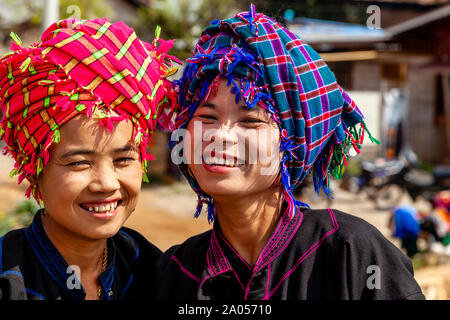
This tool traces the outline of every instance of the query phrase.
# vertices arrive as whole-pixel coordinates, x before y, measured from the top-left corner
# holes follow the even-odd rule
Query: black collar
[[[74,273],[62,256],[52,243],[46,234],[42,225],[41,216],[42,209],[35,214],[32,224],[26,228],[25,233],[28,241],[40,262],[51,276],[59,285],[63,289],[77,299],[84,300],[86,294],[80,282],[78,287],[73,285]],[[108,264],[104,272],[98,278],[99,282],[102,287],[102,297],[107,299],[111,294],[111,288],[114,281],[115,258],[116,252],[114,241],[111,238],[107,240],[108,252]]]
[[[302,222],[303,218],[303,214],[299,208],[296,215],[291,219],[288,214],[287,210],[283,210],[283,213],[274,232],[264,247],[253,267],[253,272],[258,272],[274,260],[278,255],[282,253],[289,244],[296,233]],[[213,277],[233,269],[227,259],[222,246],[226,241],[222,234],[220,227],[219,222],[215,221],[211,236],[210,243],[207,253],[207,271],[211,278]],[[235,255],[239,254],[234,250],[233,250]],[[243,261],[241,257],[238,258]]]

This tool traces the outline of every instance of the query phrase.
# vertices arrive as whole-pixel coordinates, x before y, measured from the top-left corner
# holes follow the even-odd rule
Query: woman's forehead
[[[55,148],[60,149],[72,148],[77,146],[84,147],[88,147],[100,150],[107,150],[122,147],[131,141],[133,141],[133,136],[134,128],[131,121],[121,121],[114,124],[114,130],[112,131],[105,125],[101,125],[100,120],[91,118],[84,115],[80,115],[70,120],[60,128],[61,138],[59,143],[55,144]]]
[[[257,104],[249,108],[243,98],[242,100],[241,94],[239,100],[236,104],[236,94],[231,91],[233,87],[232,85],[228,86],[226,79],[220,78],[217,83],[217,90],[212,90],[207,99],[203,100],[199,105],[199,107],[206,107],[214,109],[222,107],[225,102],[226,106],[233,105],[240,111],[255,113],[266,116],[271,116],[264,108]]]

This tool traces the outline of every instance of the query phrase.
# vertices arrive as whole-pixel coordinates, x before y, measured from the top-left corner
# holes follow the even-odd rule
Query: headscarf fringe
[[[194,216],[194,218],[198,218],[202,212],[203,206],[205,203],[207,206],[207,212],[208,222],[211,223],[215,220],[215,208],[213,198],[208,195],[205,194],[201,195],[199,193],[198,197],[196,209]]]
[[[349,152],[352,147],[358,154],[361,153],[361,149],[364,138],[365,130],[368,134],[371,142],[379,144],[380,142],[376,139],[367,131],[367,127],[363,120],[359,125],[359,130],[357,129],[357,125],[346,128],[344,140],[340,143],[336,143],[336,139],[331,139],[318,157],[312,168],[313,183],[316,192],[319,194],[321,189],[324,191],[328,198],[333,199],[332,195],[329,189],[329,177],[330,175],[337,179],[341,179],[348,164]]]

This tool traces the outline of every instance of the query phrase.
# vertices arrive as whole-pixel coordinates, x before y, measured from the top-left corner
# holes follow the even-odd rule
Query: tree
[[[154,37],[154,32],[157,25],[162,27],[161,37],[165,39],[176,39],[175,46],[171,53],[181,59],[185,59],[192,53],[193,47],[204,27],[208,25],[212,20],[225,18],[233,15],[236,10],[237,4],[237,0],[157,0],[152,2],[151,6],[139,8],[139,18],[133,26],[141,39],[148,41],[152,41]]]
[[[111,17],[115,14],[106,0],[59,0],[59,15],[60,19],[63,19],[71,17],[85,19],[91,19],[99,17]],[[1,0],[2,6],[5,6],[5,10],[12,11],[11,17],[18,14],[22,16],[28,16],[28,18],[33,25],[38,25],[41,23],[44,1],[46,0]]]
[[[300,17],[320,19],[337,21],[364,24],[367,17],[365,12],[368,4],[360,3],[350,0],[282,0],[255,0],[251,1],[244,1],[249,7],[250,3],[254,3],[257,11],[262,12],[278,20],[284,16],[284,12],[288,9],[295,11],[295,17]]]

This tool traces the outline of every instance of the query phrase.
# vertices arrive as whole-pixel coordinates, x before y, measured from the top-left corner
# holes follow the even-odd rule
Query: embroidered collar
[[[46,234],[41,222],[41,210],[35,214],[32,224],[24,230],[28,241],[39,260],[51,276],[59,285],[63,289],[77,299],[81,300],[85,300],[85,292],[81,285],[73,285],[73,280],[74,272],[67,263],[52,243]],[[107,239],[108,253],[108,264],[105,270],[99,277],[99,282],[103,289],[102,297],[108,299],[112,294],[111,288],[114,281],[115,258],[116,252],[114,241],[111,239]],[[105,292],[107,293],[105,297]]]
[[[303,214],[299,208],[297,208],[298,212],[291,220],[288,211],[284,210],[280,220],[273,234],[264,247],[253,268],[254,273],[259,271],[274,260],[288,246],[301,224],[303,219]],[[222,235],[218,221],[215,221],[211,236],[206,258],[207,262],[207,270],[210,276],[213,277],[233,269],[226,257],[218,239]],[[233,252],[240,257],[236,251]]]

